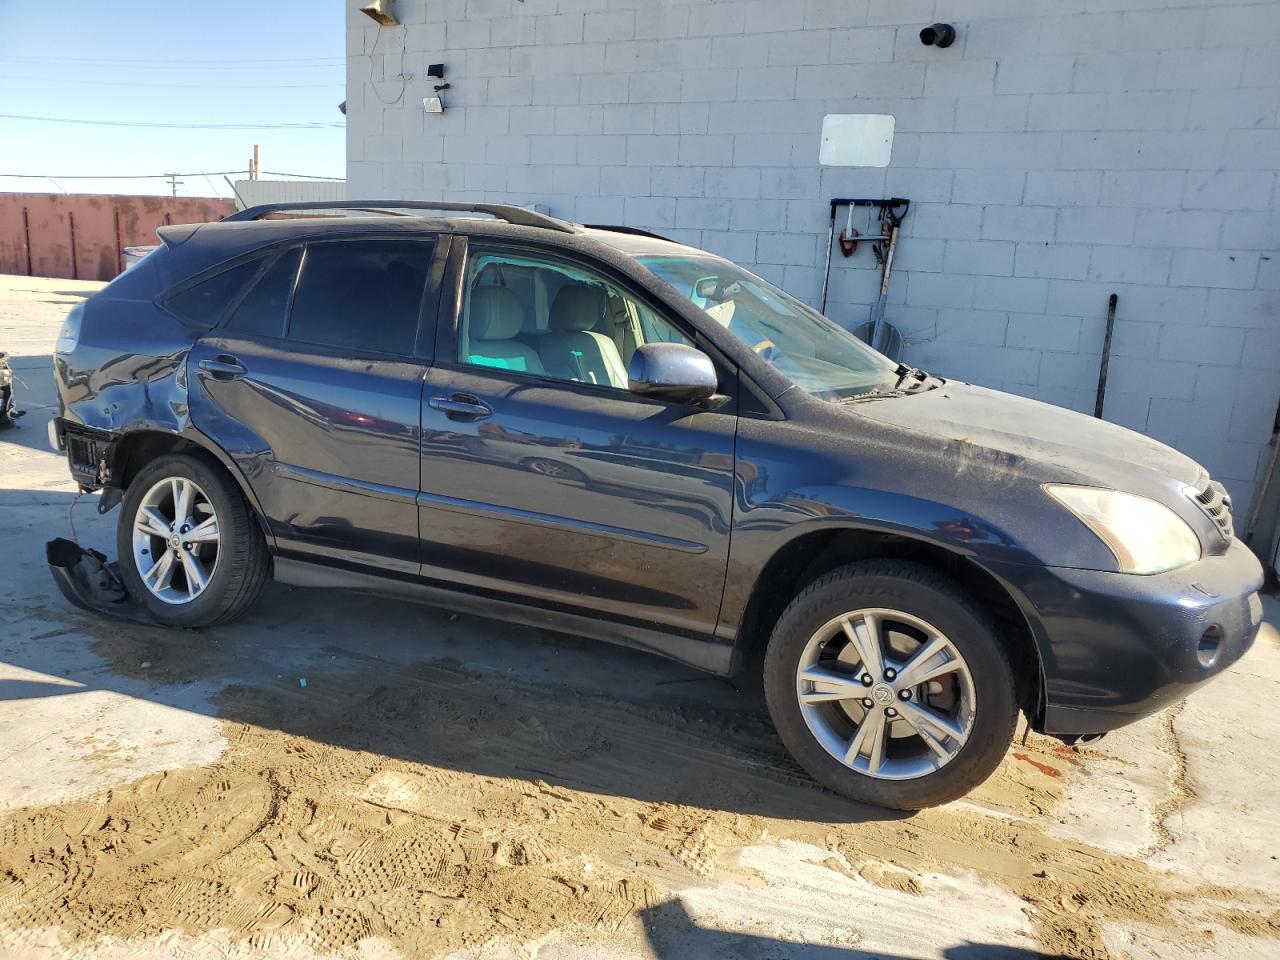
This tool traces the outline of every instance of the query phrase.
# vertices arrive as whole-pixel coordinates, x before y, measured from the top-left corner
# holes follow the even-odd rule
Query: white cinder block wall
[[[1280,2],[1147,0],[396,0],[403,27],[379,28],[348,0],[348,172],[350,197],[500,200],[539,204],[568,219],[645,227],[736,259],[812,303],[819,294],[831,196],[910,197],[886,316],[907,335],[906,359],[938,372],[1091,412],[1108,296],[1120,295],[1105,416],[1170,443],[1202,461],[1231,489],[1240,512],[1255,491],[1280,389]],[[889,113],[897,119],[888,169],[821,168],[818,135],[826,113]],[[834,256],[828,314],[849,327],[865,320],[879,280],[868,250],[849,260]],[[447,64],[446,114],[425,115],[426,65]],[[917,32],[935,20],[954,23],[960,36],[949,50],[923,47]]]

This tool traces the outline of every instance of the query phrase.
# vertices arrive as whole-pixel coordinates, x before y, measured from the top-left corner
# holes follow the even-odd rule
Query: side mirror
[[[717,392],[718,380],[714,366],[708,355],[686,344],[659,342],[639,346],[631,357],[628,373],[630,391],[638,395],[663,400],[693,404],[710,400]]]

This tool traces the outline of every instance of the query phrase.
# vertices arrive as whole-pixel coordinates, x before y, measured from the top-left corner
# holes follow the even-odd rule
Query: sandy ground
[[[1182,706],[1077,752],[1034,735],[1013,747],[995,777],[969,800],[909,817],[849,804],[818,791],[785,756],[768,726],[755,684],[732,684],[630,651],[374,598],[273,587],[243,623],[210,631],[174,632],[89,618],[61,601],[42,562],[43,542],[74,524],[81,541],[108,547],[117,515],[97,516],[94,497],[77,503],[63,462],[44,447],[51,397],[48,351],[63,313],[97,284],[0,276],[0,347],[16,357],[22,429],[0,435],[0,908],[0,957],[452,957],[462,960],[638,958],[944,958],[974,960],[1050,957],[1272,957],[1280,955],[1280,871],[1272,821],[1280,807],[1272,705],[1280,693],[1280,636],[1271,625],[1248,658]]]

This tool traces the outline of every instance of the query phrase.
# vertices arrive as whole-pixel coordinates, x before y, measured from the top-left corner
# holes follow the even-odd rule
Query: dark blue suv
[[[101,510],[122,503],[117,540],[122,591],[147,619],[185,628],[226,622],[246,610],[269,577],[298,585],[390,591],[469,611],[643,648],[719,674],[762,668],[768,706],[783,742],[817,781],[852,798],[912,809],[957,798],[988,777],[1005,753],[1020,709],[1036,729],[1073,741],[1115,728],[1171,704],[1242,656],[1261,624],[1261,565],[1233,535],[1229,498],[1197,463],[1139,434],[1065,410],[932,375],[888,360],[813,310],[729,261],[634,229],[579,226],[513,206],[372,202],[254,208],[213,224],[161,228],[162,247],[71,314],[55,354],[61,414],[52,431],[82,489],[103,491]]]

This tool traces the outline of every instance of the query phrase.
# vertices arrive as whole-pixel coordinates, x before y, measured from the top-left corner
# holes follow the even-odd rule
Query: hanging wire
[[[383,98],[373,78],[376,50],[384,27],[379,25],[373,45],[368,55],[370,61],[368,83],[378,100],[383,104],[388,106],[397,104],[401,102],[407,89],[408,79],[404,71],[407,40],[407,26],[401,24],[400,71],[397,78],[401,83],[400,91],[394,99],[388,100]],[[383,81],[385,81],[385,67],[383,73]]]

